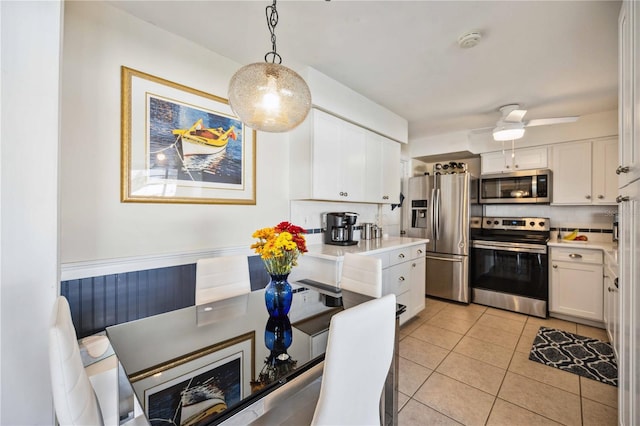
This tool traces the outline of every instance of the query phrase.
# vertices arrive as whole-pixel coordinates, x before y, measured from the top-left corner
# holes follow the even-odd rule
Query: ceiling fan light
[[[519,139],[523,137],[525,129],[523,125],[519,123],[516,123],[520,125],[512,126],[514,125],[504,126],[499,126],[493,129],[493,136],[494,140],[499,141],[505,141]]]
[[[270,63],[265,62],[246,65],[237,71],[230,80],[229,89],[229,103],[234,113],[248,126],[256,130],[268,132],[286,132],[298,126],[306,117],[311,107],[311,93],[305,81],[294,71],[280,64]]]

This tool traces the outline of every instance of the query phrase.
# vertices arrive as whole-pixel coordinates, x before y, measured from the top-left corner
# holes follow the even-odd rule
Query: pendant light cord
[[[271,56],[271,62],[276,63],[281,64],[282,60],[281,56],[277,52],[276,45],[276,41],[275,28],[278,22],[278,13],[276,7],[276,0],[273,0],[273,4],[266,7],[266,13],[267,23],[271,36],[272,47],[272,51],[266,53],[264,58],[265,62],[269,62],[269,56]]]

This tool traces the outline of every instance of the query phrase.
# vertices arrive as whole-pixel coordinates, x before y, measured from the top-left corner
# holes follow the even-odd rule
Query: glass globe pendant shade
[[[248,126],[256,130],[275,133],[288,131],[299,125],[306,117],[311,107],[311,93],[305,81],[294,71],[280,64],[264,62],[250,64],[243,67],[234,74],[230,81],[228,93],[229,103],[234,113]]]

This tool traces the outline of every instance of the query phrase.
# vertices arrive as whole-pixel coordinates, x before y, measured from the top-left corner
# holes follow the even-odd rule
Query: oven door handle
[[[474,248],[490,250],[506,251],[517,252],[521,252],[541,254],[547,254],[546,246],[539,248],[523,247],[513,246],[486,244],[475,242],[473,242],[472,247]]]

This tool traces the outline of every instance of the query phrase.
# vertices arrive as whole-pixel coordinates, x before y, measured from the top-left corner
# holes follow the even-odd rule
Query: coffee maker
[[[344,246],[357,244],[357,241],[353,241],[353,231],[357,218],[358,214],[351,212],[334,212],[326,214],[326,227],[324,240],[325,244],[336,245],[340,245]]]

